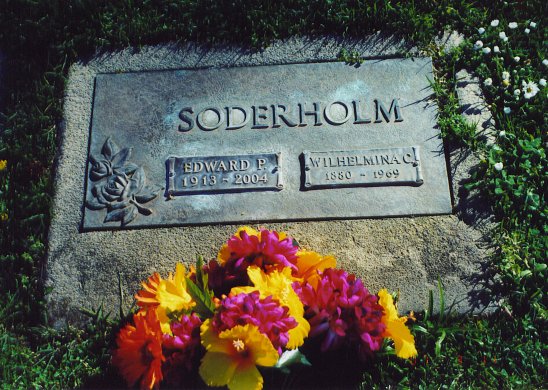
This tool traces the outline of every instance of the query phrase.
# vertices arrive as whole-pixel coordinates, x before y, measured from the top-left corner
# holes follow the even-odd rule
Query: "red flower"
[[[117,366],[129,386],[134,386],[137,381],[141,378],[140,387],[143,389],[159,388],[159,383],[163,378],[161,366],[165,359],[162,352],[162,333],[158,319],[154,310],[149,310],[143,315],[134,315],[133,319],[136,326],[126,325],[119,333],[117,339],[118,349],[114,351],[112,361],[115,366]]]

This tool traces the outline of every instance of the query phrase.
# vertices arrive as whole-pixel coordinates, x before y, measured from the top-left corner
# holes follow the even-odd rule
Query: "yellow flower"
[[[208,318],[201,326],[201,342],[206,349],[206,353],[201,363],[199,370],[200,375],[208,386],[221,386],[228,385],[229,390],[236,390],[261,389],[263,385],[263,379],[256,366],[274,366],[279,358],[278,353],[266,335],[260,333],[258,327],[250,324],[243,326],[239,325],[218,334],[214,331]]]
[[[0,171],[5,170],[7,166],[7,160],[0,160]]]
[[[161,325],[162,330],[164,333],[171,334],[170,324],[170,320],[168,316],[171,312],[179,312],[190,309],[196,305],[189,294],[186,289],[186,282],[185,278],[186,274],[186,270],[184,265],[179,262],[176,266],[176,271],[174,277],[170,272],[168,279],[160,279],[156,292],[156,300],[159,304],[156,309],[156,313]]]
[[[7,213],[5,212],[4,212],[0,214],[0,221],[4,222],[8,220],[9,217]]]
[[[397,357],[406,359],[417,355],[414,338],[410,331],[405,325],[408,317],[399,317],[391,295],[390,295],[386,289],[381,289],[378,294],[379,298],[379,303],[384,309],[384,313],[381,321],[386,325],[386,329],[383,335],[383,337],[391,338],[394,342]]]
[[[324,256],[312,251],[299,251],[297,254],[297,272],[295,276],[306,282],[308,282],[315,290],[320,279],[318,271],[322,271],[328,268],[336,268],[336,260],[332,255]]]
[[[266,275],[258,266],[250,266],[247,270],[250,279],[254,285],[254,287],[249,286],[245,287],[236,287],[231,290],[231,294],[248,293],[259,290],[261,299],[271,296],[279,301],[280,305],[288,307],[288,314],[298,322],[298,326],[288,331],[289,340],[286,346],[289,349],[294,349],[302,345],[310,330],[310,325],[304,317],[304,306],[292,287],[293,279],[291,275],[291,268],[285,267],[282,272],[275,270]]]

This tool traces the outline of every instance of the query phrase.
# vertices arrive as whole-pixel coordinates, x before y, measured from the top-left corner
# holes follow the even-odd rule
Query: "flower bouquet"
[[[353,350],[362,359],[367,359],[380,350],[385,339],[393,339],[396,356],[409,358],[417,354],[413,337],[405,324],[407,317],[399,317],[391,296],[384,288],[376,295],[370,294],[360,279],[336,267],[336,258],[300,249],[297,243],[285,233],[262,229],[258,231],[243,226],[221,248],[216,259],[204,265],[200,258],[188,271],[183,264],[177,263],[175,273],[163,279],[157,272],[142,284],[142,288],[135,296],[139,310],[133,317],[133,324],[126,324],[118,334],[112,361],[130,386],[139,383],[141,388],[157,388],[162,384],[170,386],[194,386],[200,379],[209,386],[226,386],[230,389],[260,389],[264,385],[261,371],[268,367],[287,371],[290,364],[310,364],[305,351],[316,351],[322,355],[343,350]]]

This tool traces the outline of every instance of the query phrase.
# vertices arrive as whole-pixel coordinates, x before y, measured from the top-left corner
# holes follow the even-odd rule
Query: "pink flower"
[[[296,271],[297,255],[298,247],[293,244],[293,240],[284,234],[264,229],[258,231],[248,228],[241,228],[221,249],[218,256],[219,264],[210,263],[203,269],[209,276],[209,285],[217,297],[228,294],[232,287],[250,285],[250,281],[247,275],[247,268],[251,265],[256,265],[266,273],[276,270],[281,272],[286,266]]]
[[[342,270],[326,269],[323,273],[316,289],[306,282],[302,284],[295,282],[293,286],[305,306],[305,316],[309,321],[311,326],[310,337],[324,336],[321,348],[324,351],[337,349],[344,345],[352,346],[358,343],[363,354],[369,354],[373,351],[380,349],[383,339],[382,335],[385,329],[385,325],[381,321],[384,309],[378,303],[378,298],[374,295],[370,294],[361,281],[354,276]]]
[[[230,238],[227,244],[230,251],[230,259],[240,261],[244,260],[250,264],[256,265],[267,272],[274,268],[280,271],[285,267],[296,269],[297,253],[298,247],[293,245],[291,238],[280,239],[277,232],[261,229],[259,235],[250,235],[245,231],[241,231],[239,236],[236,235]]]
[[[204,351],[200,342],[200,327],[202,322],[198,316],[194,313],[189,316],[184,314],[180,320],[171,323],[171,329],[173,336],[166,334],[163,335],[163,341],[164,355],[167,358],[162,367],[166,382],[176,386],[188,382],[189,378],[192,377],[192,373],[198,366]]]
[[[223,331],[239,325],[243,326],[250,324],[257,326],[260,332],[266,335],[281,356],[282,350],[289,340],[288,331],[296,327],[297,323],[295,319],[287,314],[289,309],[285,306],[280,306],[279,302],[270,296],[264,299],[260,299],[260,294],[257,290],[248,294],[243,293],[227,297],[222,301],[220,306],[212,319],[212,326],[219,333]]]
[[[182,350],[190,348],[196,345],[200,345],[199,334],[200,336],[200,326],[202,322],[196,314],[193,313],[189,316],[184,314],[179,321],[175,321],[171,323],[171,329],[173,336],[166,334],[163,335],[163,346],[169,349],[175,349]]]

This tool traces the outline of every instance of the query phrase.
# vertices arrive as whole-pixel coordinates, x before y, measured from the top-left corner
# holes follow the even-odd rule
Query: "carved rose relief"
[[[128,161],[131,156],[132,148],[119,149],[109,136],[102,148],[100,158],[90,154],[91,169],[88,177],[93,182],[91,192],[94,198],[90,199],[86,202],[86,207],[92,210],[108,209],[104,222],[115,222],[120,221],[122,226],[127,225],[136,218],[138,214],[150,215],[152,210],[142,205],[156,198],[161,188],[153,188],[146,185],[145,173],[142,167]]]

